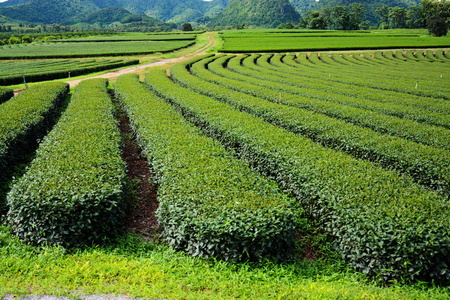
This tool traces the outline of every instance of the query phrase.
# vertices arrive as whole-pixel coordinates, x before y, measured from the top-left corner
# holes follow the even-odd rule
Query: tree
[[[390,7],[388,16],[389,18],[389,24],[390,28],[401,28],[405,27],[406,21],[406,9],[402,7]]]
[[[295,29],[295,25],[293,23],[289,22],[287,23],[282,23],[276,28],[281,29]]]
[[[32,38],[28,35],[26,35],[22,37],[22,43],[30,43],[32,42]]]
[[[10,45],[16,44],[20,44],[21,43],[21,39],[19,37],[13,36],[9,38],[8,43]]]
[[[389,8],[386,4],[382,6],[375,9],[375,13],[380,17],[380,21],[378,25],[379,28],[383,29],[388,28],[388,22]]]
[[[421,7],[417,6],[413,6],[408,9],[406,15],[406,27],[411,28],[423,28],[425,21],[424,23],[423,13]]]
[[[421,5],[422,10],[427,29],[430,35],[437,36],[445,36],[448,31],[448,27],[450,20],[450,1],[436,1],[432,2],[431,0],[422,0]]]
[[[448,26],[446,18],[437,15],[432,18],[428,19],[427,26],[428,31],[430,35],[437,37],[443,36],[447,35],[448,30]]]
[[[189,23],[184,23],[182,26],[182,31],[193,31],[192,25]]]
[[[327,28],[327,24],[324,19],[322,14],[318,11],[310,11],[305,14],[304,22],[306,22],[306,27],[309,29],[325,29]]]

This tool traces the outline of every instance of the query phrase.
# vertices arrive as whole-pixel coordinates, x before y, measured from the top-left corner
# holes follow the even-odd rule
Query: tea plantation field
[[[168,69],[152,69],[140,78],[134,74],[122,75],[114,83],[103,79],[86,80],[70,92],[64,83],[36,84],[13,98],[10,89],[0,89],[0,168],[2,185],[0,239],[0,294],[50,294],[76,296],[94,294],[125,294],[131,297],[189,299],[450,299],[450,53],[447,49],[417,50],[380,50],[368,52],[317,52],[202,55],[176,64]],[[136,207],[130,199],[136,198],[137,183],[130,180],[123,155],[126,141],[130,136],[141,150],[153,177],[139,179],[150,182],[157,188],[159,237],[144,241],[135,234],[123,231],[129,209]],[[129,132],[117,125],[123,118],[129,122]],[[316,32],[322,38],[333,37],[334,33]],[[368,33],[360,32],[350,38],[363,38]],[[306,34],[294,32],[295,38]]]

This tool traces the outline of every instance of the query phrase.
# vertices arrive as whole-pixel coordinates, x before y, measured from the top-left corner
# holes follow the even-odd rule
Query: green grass
[[[226,31],[221,34],[224,40],[224,44],[221,50],[223,52],[271,52],[294,51],[331,50],[335,50],[378,49],[403,48],[446,47],[450,47],[450,37],[439,38],[428,36],[423,30],[419,31],[403,31],[399,30],[393,31],[358,31],[354,32],[338,31],[271,31],[263,30],[252,31],[248,30],[246,31]]]
[[[72,296],[94,294],[125,294],[131,297],[142,297],[174,299],[344,299],[450,299],[449,288],[428,286],[424,284],[380,286],[349,270],[338,260],[313,262],[300,260],[290,264],[278,264],[271,262],[256,265],[248,264],[232,264],[218,261],[195,258],[176,252],[162,245],[141,242],[139,238],[131,234],[123,235],[115,241],[110,241],[107,245],[90,247],[71,253],[61,248],[39,248],[23,244],[11,235],[8,228],[0,226],[0,254],[2,258],[0,265],[0,297],[6,294],[24,295],[29,294],[48,294]]]

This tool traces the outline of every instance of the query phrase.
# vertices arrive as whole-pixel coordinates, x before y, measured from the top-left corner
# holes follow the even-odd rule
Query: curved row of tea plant
[[[14,96],[14,93],[12,89],[4,87],[0,87],[0,104],[8,100]]]
[[[235,67],[230,64],[229,69],[240,71],[241,75],[224,70],[220,70],[223,75],[226,71],[229,80],[211,76],[217,83],[224,84],[229,88],[271,101],[309,110],[326,115],[330,117],[340,119],[352,124],[371,129],[381,133],[409,139],[409,140],[438,148],[449,150],[450,131],[441,127],[418,123],[413,121],[345,105],[338,103],[320,99],[312,98],[314,91],[301,95],[303,89],[296,89],[279,83],[273,84],[270,79],[271,77],[276,78],[269,70],[265,75],[262,71],[260,78],[266,78],[266,81],[253,79],[249,74],[253,74],[243,67]],[[215,68],[210,68],[214,71],[222,69],[218,63]],[[290,92],[295,92],[298,94],[288,93]],[[255,81],[258,85],[254,84]]]
[[[120,144],[121,139],[111,100],[107,91],[105,79],[92,79],[80,83],[75,90],[69,106],[53,129],[45,138],[38,149],[35,158],[28,168],[24,176],[15,182],[7,196],[8,212],[7,219],[15,235],[25,241],[36,244],[59,245],[70,247],[102,241],[105,237],[118,230],[124,213],[123,190],[126,176],[124,163],[121,158]]]
[[[342,54],[333,54],[331,59],[328,54],[320,53],[312,53],[307,56],[307,61],[300,66],[305,67],[312,67],[311,72],[316,74],[320,72],[322,75],[332,73],[341,79],[357,75],[362,78],[371,80],[384,85],[391,80],[396,80],[402,82],[421,83],[420,89],[438,84],[439,88],[443,88],[438,83],[442,84],[446,82],[445,78],[439,76],[449,72],[448,65],[444,61],[415,62],[410,61],[396,62],[390,61],[386,64],[386,59],[380,63],[376,60],[371,58],[363,59],[357,53],[353,54],[346,53]],[[265,64],[268,62],[279,61],[285,56],[281,55],[272,55],[266,54],[261,62]],[[287,66],[278,64],[277,67],[285,67]],[[299,67],[297,64],[293,67]],[[404,72],[407,70],[411,72]]]
[[[348,78],[350,76],[357,76],[361,78],[367,77],[371,80],[379,81],[394,80],[404,82],[421,83],[420,89],[427,85],[427,82],[434,84],[438,81],[445,84],[446,79],[440,76],[448,72],[448,63],[443,62],[425,63],[406,61],[396,61],[385,58],[381,60],[374,58],[361,58],[357,53],[353,54],[339,54],[313,53],[307,56],[303,55],[296,56],[292,54],[286,55],[282,55],[264,56],[270,61],[260,61],[265,64],[269,62],[273,64],[272,68],[276,66],[277,70],[288,67],[291,72],[308,70],[308,74],[323,75],[333,75],[328,77]],[[327,78],[331,80],[336,78]],[[379,91],[380,89],[373,87]]]
[[[64,98],[65,98],[69,91],[68,85],[64,83],[47,83],[45,84],[37,85],[23,91],[23,92],[0,105],[0,179],[3,180],[6,173],[12,169],[14,163],[19,160],[25,155],[29,154],[27,150],[35,144],[38,139],[42,138],[53,123]]]
[[[159,206],[157,215],[163,235],[170,245],[196,256],[208,257],[217,256],[226,260],[261,259],[268,255],[283,259],[289,256],[293,249],[293,237],[294,221],[289,198],[280,192],[275,183],[264,178],[227,152],[219,143],[203,135],[201,131],[187,122],[174,108],[150,92],[145,86],[140,83],[137,75],[121,75],[115,85],[116,93],[121,99],[130,118],[132,125],[159,183],[158,194]]]
[[[353,91],[346,95],[340,92],[345,89],[341,86],[334,89],[333,85],[329,85],[330,89],[324,90],[317,80],[316,83],[299,83],[298,77],[281,77],[267,68],[262,67],[257,70],[252,69],[248,70],[238,65],[238,59],[231,58],[229,65],[229,70],[224,68],[228,61],[223,61],[222,65],[218,63],[213,63],[209,68],[215,73],[221,76],[241,81],[243,76],[229,71],[232,70],[245,75],[246,82],[272,89],[279,92],[283,91],[283,98],[293,98],[285,93],[296,95],[310,99],[317,99],[319,103],[323,101],[334,103],[335,111],[337,107],[345,110],[352,109],[352,115],[359,114],[369,114],[376,118],[378,114],[402,118],[422,123],[444,127],[450,130],[450,120],[447,114],[429,111],[425,111],[420,108],[390,102],[386,103],[370,100],[358,94],[358,89],[352,87]],[[446,101],[445,107],[450,109],[447,99],[442,101]],[[394,118],[393,120],[399,120]]]
[[[352,68],[337,64],[327,64],[317,62],[313,64],[315,71],[309,69],[307,71],[316,72],[315,77],[320,80],[341,83],[347,83],[363,87],[370,87],[382,90],[395,91],[422,96],[440,98],[450,100],[448,84],[449,72],[448,63],[436,62],[427,62],[428,70],[430,70],[430,64],[439,68],[438,74],[427,78],[422,77],[421,72],[423,64],[419,62],[404,62],[404,73],[412,75],[404,80],[391,80],[397,78],[389,76],[389,72],[381,68],[375,68],[369,69],[361,65],[358,73],[358,66],[352,63]],[[306,70],[297,68],[303,68],[303,65],[295,64],[290,63],[286,68],[279,68],[278,72],[284,72],[289,70],[290,73],[297,74]],[[264,63],[263,59],[257,63]],[[335,76],[328,76],[330,72]],[[310,59],[308,63],[312,64]]]
[[[369,87],[376,90],[401,92],[403,94],[410,94],[430,98],[435,98],[448,100],[450,89],[447,87],[449,82],[450,64],[441,62],[437,63],[404,62],[394,67],[388,66],[359,65],[352,63],[345,66],[335,63],[325,63],[317,58],[317,54],[310,55],[308,59],[309,65],[305,64],[297,65],[291,61],[281,65],[276,66],[271,64],[272,55],[267,54],[257,59],[256,63],[261,67],[270,68],[274,71],[281,73],[289,73],[292,75],[303,75],[312,77],[316,80],[338,84],[344,83],[359,87]]]
[[[386,278],[419,278],[450,279],[450,221],[448,217],[449,203],[445,198],[422,188],[407,178],[339,152],[325,148],[303,137],[271,125],[260,119],[242,112],[226,104],[199,94],[175,84],[162,71],[156,70],[147,74],[146,81],[149,86],[174,104],[207,133],[218,139],[256,169],[266,174],[277,181],[285,191],[295,196],[316,220],[322,221],[324,226],[335,239],[336,248],[351,265],[365,273],[378,274]]]
[[[383,103],[408,106],[444,114],[450,114],[450,108],[447,100],[414,95],[393,91],[386,91],[368,87],[356,87],[350,83],[342,83],[328,82],[325,80],[316,80],[314,74],[315,70],[314,65],[310,64],[303,72],[296,72],[292,73],[291,68],[282,73],[273,71],[279,71],[273,65],[266,68],[258,68],[253,61],[259,57],[259,55],[255,55],[247,59],[242,58],[242,62],[244,69],[238,69],[241,65],[241,59],[237,58],[231,59],[227,65],[230,70],[267,81],[270,81],[294,86],[309,89],[316,91],[323,91],[323,84],[326,83],[328,92],[332,95],[344,95],[364,100],[368,100]],[[287,55],[283,57],[283,62],[289,66],[294,63],[295,55]],[[326,74],[330,77],[336,74],[323,71],[319,74]],[[277,59],[282,56],[275,56],[272,61],[277,65]]]
[[[90,73],[98,72],[127,66],[139,64],[139,60],[135,59],[136,60],[123,60],[103,61],[86,63],[82,62],[71,61],[63,65],[62,64],[52,65],[48,67],[44,66],[40,66],[38,70],[34,68],[27,69],[23,70],[17,74],[5,75],[4,76],[0,75],[0,85],[10,85],[23,83],[24,81],[29,82],[45,81],[62,78],[66,78],[69,76],[78,76]]]
[[[226,102],[242,110],[260,117],[269,122],[296,133],[304,135],[325,146],[346,152],[356,157],[379,163],[389,169],[393,168],[411,175],[417,182],[430,187],[446,195],[450,195],[450,152],[423,145],[404,139],[381,134],[371,130],[350,124],[344,121],[302,109],[268,101],[228,88],[235,85],[234,81],[227,82],[225,78],[218,78],[213,76],[204,68],[215,63],[219,64],[228,57],[219,58],[213,57],[193,64],[190,69],[198,78],[188,73],[187,67],[192,64],[192,61],[178,64],[171,69],[171,75],[173,80],[189,88],[218,100]],[[237,89],[242,90],[241,86],[236,86]]]
[[[93,59],[81,60],[71,60],[66,59],[62,60],[50,60],[28,61],[5,61],[0,63],[1,68],[0,73],[0,77],[15,75],[20,75],[33,73],[37,73],[60,70],[63,69],[75,69],[95,66],[102,65],[114,64],[115,63],[124,62],[124,60],[117,59],[113,60],[109,59],[97,60]]]

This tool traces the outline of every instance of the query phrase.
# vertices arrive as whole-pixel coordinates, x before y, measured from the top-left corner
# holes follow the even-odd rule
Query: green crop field
[[[0,108],[3,128],[0,132],[0,188],[0,295],[53,294],[74,297],[93,294],[125,294],[130,297],[180,299],[450,299],[450,52],[446,49],[422,50],[414,49],[341,52],[226,54],[197,56],[171,66],[170,70],[152,69],[142,78],[135,74],[121,75],[113,84],[104,79],[86,80],[68,94],[67,83],[36,84],[11,99],[11,90],[1,89],[5,99]],[[148,240],[124,230],[127,219],[126,209],[135,207],[139,182],[150,182],[157,190],[158,208],[155,213],[160,230]],[[150,179],[138,172],[138,180],[127,177],[124,148],[132,144],[138,146],[143,153],[131,155],[145,160],[152,174]],[[417,31],[393,31],[387,35],[380,32],[342,33],[341,39],[367,39],[366,35],[377,35],[380,39],[425,38]],[[309,39],[313,33],[296,31],[285,33],[277,30],[265,34],[268,40]],[[230,39],[251,41],[252,35],[264,32],[236,31]],[[338,39],[334,32],[314,32],[316,39]],[[75,63],[62,60],[47,63],[56,66]],[[28,68],[41,68],[43,62],[35,61]],[[2,65],[14,69],[14,61]]]
[[[97,42],[120,41],[159,41],[182,40],[195,40],[198,35],[194,33],[176,34],[128,34],[105,36],[95,36],[84,38],[80,38],[62,39],[56,41],[65,42]]]
[[[117,56],[147,54],[162,52],[170,52],[193,45],[194,41],[188,40],[180,41],[136,41],[114,42],[102,42],[98,43],[92,42],[68,43],[38,43],[30,44],[8,45],[0,47],[0,59],[26,59],[49,58],[65,58],[88,57]]]
[[[123,67],[131,65],[139,64],[139,60],[86,60],[82,61],[72,60],[61,60],[51,61],[47,60],[45,61],[20,61],[12,62],[8,61],[0,62],[0,85],[10,85],[23,83],[24,81],[29,82],[33,82],[78,76],[80,75],[107,70]]]
[[[276,52],[330,50],[356,49],[354,50],[371,49],[413,48],[438,47],[450,47],[450,36],[438,38],[429,36],[423,31],[401,31],[397,30],[391,32],[371,31],[355,32],[329,31],[269,31],[250,30],[246,31],[225,31],[220,34],[224,41],[224,45],[220,52],[233,52],[237,53],[248,52]]]

